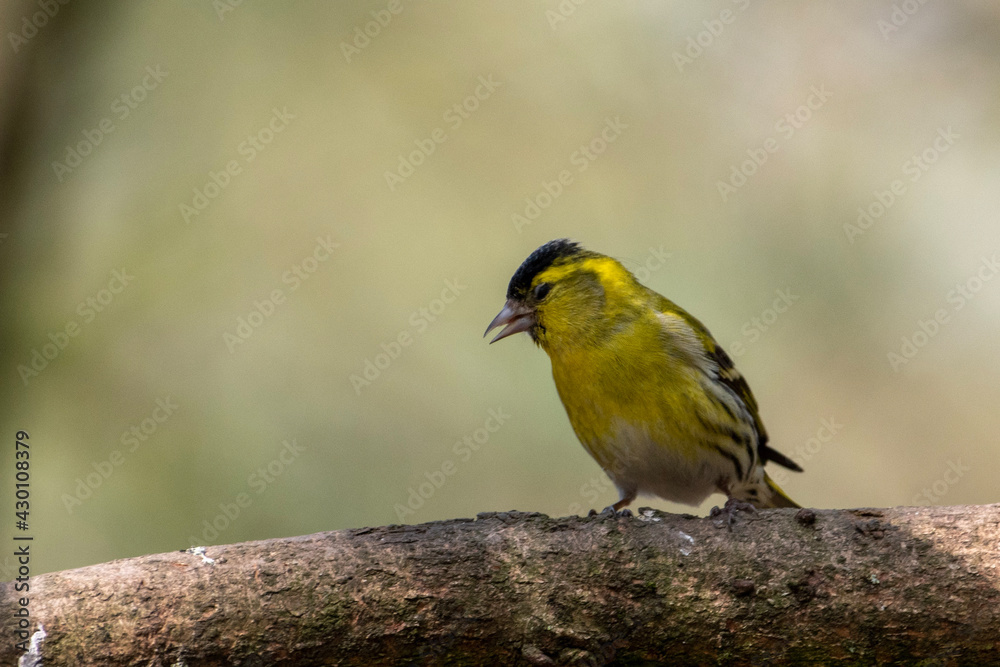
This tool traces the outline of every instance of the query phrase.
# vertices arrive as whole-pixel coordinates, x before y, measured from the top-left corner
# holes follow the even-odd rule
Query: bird
[[[705,326],[681,307],[643,284],[618,261],[563,237],[542,245],[528,256],[509,280],[504,307],[488,326],[484,337],[496,328],[504,327],[489,343],[524,332],[549,355],[556,389],[578,440],[616,486],[620,499],[603,511],[613,515],[632,514],[627,508],[640,493],[695,507],[715,492],[727,497],[724,509],[713,508],[711,515],[729,514],[730,529],[736,512],[768,508],[799,508],[763,469],[769,461],[799,473],[802,467],[770,446],[756,400],[745,379]]]

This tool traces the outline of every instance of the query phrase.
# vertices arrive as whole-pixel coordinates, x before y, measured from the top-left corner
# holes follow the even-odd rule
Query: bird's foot
[[[588,516],[597,516],[599,515],[603,517],[614,518],[629,518],[633,516],[632,511],[627,508],[624,508],[619,511],[616,511],[613,505],[607,507],[600,513],[593,509],[589,511]]]
[[[714,520],[718,519],[722,519],[730,532],[735,521],[737,512],[742,511],[752,514],[756,514],[757,510],[751,503],[734,498],[729,498],[721,510],[718,506],[713,507],[709,515],[717,527],[721,527],[724,524]]]

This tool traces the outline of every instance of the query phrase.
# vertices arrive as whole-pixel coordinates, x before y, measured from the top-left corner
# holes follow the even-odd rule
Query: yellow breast
[[[575,432],[586,449],[606,471],[618,466],[621,458],[635,455],[633,451],[623,451],[626,440],[635,439],[620,437],[623,429],[628,429],[630,433],[645,432],[653,442],[671,443],[684,456],[694,459],[697,454],[689,424],[695,401],[701,396],[701,390],[693,373],[680,367],[673,367],[666,355],[655,351],[621,351],[601,346],[577,348],[550,353],[555,384]]]

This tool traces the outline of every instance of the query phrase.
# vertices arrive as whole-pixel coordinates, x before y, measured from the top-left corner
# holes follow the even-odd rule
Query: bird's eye
[[[551,288],[551,284],[547,283],[541,283],[535,287],[533,291],[533,296],[535,300],[540,300],[544,299],[549,292]]]

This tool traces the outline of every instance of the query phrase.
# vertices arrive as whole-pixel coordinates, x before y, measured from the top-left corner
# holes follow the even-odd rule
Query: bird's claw
[[[757,510],[751,503],[733,498],[729,498],[721,510],[718,506],[712,508],[709,517],[714,520],[725,516],[725,522],[730,532],[735,521],[737,512],[742,511],[752,514],[756,514]],[[719,528],[722,524],[716,523]]]
[[[625,508],[617,512],[612,504],[599,513],[593,509],[589,511],[588,516],[599,516],[610,518],[629,518],[633,516],[632,510]]]

